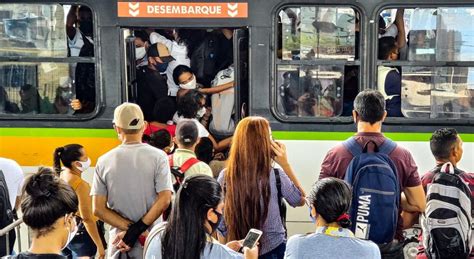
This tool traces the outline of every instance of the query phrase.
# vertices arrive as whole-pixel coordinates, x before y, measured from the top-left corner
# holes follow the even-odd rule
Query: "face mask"
[[[67,240],[65,244],[61,250],[64,250],[72,240],[75,236],[78,231],[78,229],[77,225],[75,221],[75,219],[71,220],[74,222],[74,226],[71,226],[71,228],[68,228],[68,236]],[[65,221],[67,221],[67,219],[68,215],[65,215]],[[71,229],[72,227],[72,231]]]
[[[84,161],[78,161],[81,165],[81,167],[78,167],[76,168],[82,172],[86,171],[90,166],[91,165],[91,161],[89,157],[87,160],[88,161],[82,162]]]
[[[217,228],[221,223],[223,218],[223,215],[220,213],[215,210],[217,209],[213,209],[214,213],[217,215],[218,219],[216,223],[214,223],[210,221],[208,221],[211,227],[211,234],[214,233]]]
[[[179,86],[184,89],[196,89],[196,79],[194,75],[193,78],[193,79],[187,83],[185,84],[180,84]]]
[[[144,58],[146,54],[146,52],[145,47],[139,47],[135,48],[135,50],[136,60],[140,60]]]
[[[205,107],[202,107],[197,113],[197,117],[200,118],[201,118],[205,115],[206,111],[207,111]]]

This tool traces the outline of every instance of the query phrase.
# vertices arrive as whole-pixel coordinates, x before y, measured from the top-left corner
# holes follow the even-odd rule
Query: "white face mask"
[[[88,161],[82,162],[84,161],[76,161],[78,162],[82,165],[79,167],[76,168],[82,172],[86,171],[90,166],[91,165],[91,161],[89,157],[87,160]]]
[[[197,112],[197,117],[200,118],[201,118],[205,115],[206,111],[206,109],[207,108],[203,107]]]
[[[139,47],[135,48],[135,50],[136,60],[140,60],[144,58],[146,54],[146,52],[145,47]]]
[[[179,86],[183,89],[196,89],[196,78],[197,77],[193,76],[193,79],[187,83],[185,84],[180,84]]]
[[[75,221],[75,218],[72,219],[73,223],[71,223],[75,226],[68,227],[68,237],[66,241],[66,242],[61,250],[64,250],[72,240],[74,238],[78,231],[78,229],[77,225]],[[65,222],[67,221],[68,215],[65,215]],[[72,227],[72,231],[71,229]]]

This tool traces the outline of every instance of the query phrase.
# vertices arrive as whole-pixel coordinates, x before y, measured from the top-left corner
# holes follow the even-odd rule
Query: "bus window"
[[[96,107],[94,48],[92,17],[92,12],[87,6],[76,6],[53,4],[0,4],[0,115],[17,114],[68,114],[91,113]],[[22,58],[28,60],[23,63]]]
[[[388,98],[392,95],[391,100],[387,100],[387,109],[397,109],[401,112],[400,116],[411,118],[474,118],[474,68],[470,64],[474,59],[474,29],[464,25],[474,23],[474,8],[460,7],[441,7],[437,8],[427,8],[405,9],[403,14],[406,44],[405,48],[399,48],[399,54],[406,53],[406,55],[396,58],[393,51],[389,50],[387,43],[394,39],[384,38],[379,38],[379,60],[385,61],[379,61],[377,83],[378,90],[385,90]],[[399,99],[398,108],[389,105],[389,101]],[[381,13],[394,13],[394,10],[385,10]],[[396,64],[390,64],[398,60],[403,62]],[[395,83],[395,79],[400,80]]]
[[[284,8],[279,12],[277,34],[277,78],[276,103],[277,111],[285,117],[330,117],[350,115],[353,101],[358,92],[358,83],[359,67],[357,62],[358,56],[359,18],[357,13],[353,8],[343,7],[327,7],[306,6]]]

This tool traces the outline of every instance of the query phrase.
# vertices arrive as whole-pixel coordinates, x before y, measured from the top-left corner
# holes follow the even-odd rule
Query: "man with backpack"
[[[463,258],[467,258],[470,252],[472,257],[474,254],[472,250],[472,227],[474,212],[474,174],[465,172],[457,168],[457,164],[461,160],[463,152],[462,141],[456,130],[452,128],[443,128],[435,131],[430,140],[430,145],[431,151],[436,160],[436,167],[422,176],[422,184],[427,195],[427,209],[421,217],[421,221],[423,230],[423,237],[419,237],[423,245],[419,247],[419,254],[417,258]],[[449,223],[449,227],[443,223]]]
[[[353,194],[350,216],[353,223],[352,230],[357,237],[371,240],[378,244],[383,258],[403,258],[403,252],[402,245],[403,237],[402,233],[403,225],[402,211],[416,213],[423,212],[425,208],[425,197],[416,165],[409,151],[397,145],[382,134],[382,124],[387,114],[383,95],[379,92],[374,90],[365,90],[358,94],[354,102],[353,119],[357,126],[357,134],[344,142],[336,146],[329,151],[323,161],[319,178],[333,177],[344,179],[352,186]]]
[[[177,190],[182,180],[186,177],[197,174],[204,174],[213,177],[212,170],[206,163],[201,161],[196,158],[195,149],[200,140],[198,128],[195,121],[187,119],[183,119],[177,124],[175,142],[177,143],[178,147],[174,153],[168,157],[172,174],[176,177],[175,189]]]

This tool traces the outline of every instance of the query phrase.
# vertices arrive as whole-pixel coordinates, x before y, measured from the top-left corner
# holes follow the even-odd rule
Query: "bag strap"
[[[393,152],[397,145],[395,142],[387,138],[385,140],[379,148],[379,152],[384,154],[389,155]]]
[[[157,235],[163,231],[164,231],[165,227],[166,227],[166,223],[163,223],[162,226],[157,227],[152,229],[148,236],[147,236],[143,249],[143,255],[146,255],[146,253],[150,244],[150,243]]]
[[[363,149],[357,142],[354,137],[352,137],[342,143],[345,148],[354,156],[352,157],[356,157],[362,154],[363,153]]]
[[[7,209],[6,211],[12,210],[13,209],[11,205],[9,195],[9,191],[6,185],[6,180],[4,174],[2,170],[0,170],[0,181],[4,181],[5,183],[5,187],[6,187],[4,191],[5,191],[6,197],[5,196],[6,208]]]
[[[282,188],[280,173],[278,169],[276,168],[272,169],[274,170],[276,182],[277,191],[278,203],[280,215],[284,229],[285,229],[285,233],[287,233],[286,222],[286,208],[284,204],[282,192],[281,188]]]
[[[455,173],[455,168],[452,164],[451,162],[447,162],[445,163],[441,166],[439,171],[441,172],[448,173],[454,175]]]
[[[183,174],[194,165],[199,162],[201,161],[194,157],[192,157],[190,158],[183,163],[180,168],[181,172],[183,172]]]

